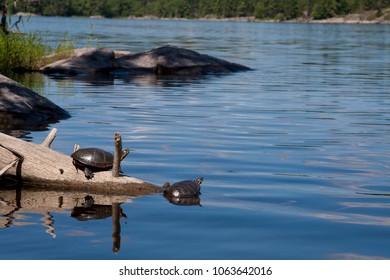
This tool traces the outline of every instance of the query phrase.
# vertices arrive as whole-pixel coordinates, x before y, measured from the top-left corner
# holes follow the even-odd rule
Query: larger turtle
[[[113,165],[114,156],[110,153],[101,149],[97,148],[86,148],[82,149],[79,149],[70,156],[73,158],[73,163],[77,170],[79,169],[83,171],[87,179],[92,179],[94,176],[94,172],[103,171],[111,169]],[[130,150],[126,148],[122,153],[121,161],[127,156]]]
[[[162,188],[163,192],[164,195],[168,197],[180,197],[184,198],[195,197],[199,196],[200,192],[200,186],[203,181],[203,177],[201,177],[195,180],[186,180],[174,183],[175,184],[171,185],[168,182],[164,184]]]

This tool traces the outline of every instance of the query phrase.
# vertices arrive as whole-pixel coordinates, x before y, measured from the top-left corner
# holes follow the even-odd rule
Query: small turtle
[[[79,169],[83,171],[87,179],[92,179],[94,175],[93,172],[103,171],[111,169],[113,165],[114,156],[110,153],[101,149],[95,148],[85,148],[83,149],[79,149],[70,156],[73,158],[73,163],[77,170]],[[130,150],[127,149],[122,152],[121,160],[123,160],[128,154]]]
[[[168,197],[195,197],[199,196],[200,192],[200,186],[203,181],[203,177],[201,177],[195,180],[187,180],[178,182],[171,185],[168,182],[164,184],[162,188],[163,190],[163,194]]]

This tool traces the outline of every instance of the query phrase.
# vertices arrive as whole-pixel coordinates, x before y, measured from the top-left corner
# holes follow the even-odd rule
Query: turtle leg
[[[77,164],[75,160],[73,160],[73,165],[74,165],[76,169],[76,173],[78,173],[78,168]]]
[[[94,176],[93,172],[88,167],[84,167],[83,171],[85,175],[85,176],[88,180],[93,178]]]

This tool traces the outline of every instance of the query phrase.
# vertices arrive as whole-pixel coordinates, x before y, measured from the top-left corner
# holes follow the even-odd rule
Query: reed
[[[15,33],[4,34],[3,32],[0,32],[0,73],[6,74],[40,70],[38,69],[43,66],[45,61],[43,58],[49,54],[62,52],[66,50],[74,49],[74,43],[69,38],[65,38],[64,40],[53,47],[44,41],[43,36],[39,33],[31,33],[27,34]]]

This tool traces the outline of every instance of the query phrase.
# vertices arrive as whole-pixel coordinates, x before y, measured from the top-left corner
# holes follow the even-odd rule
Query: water
[[[137,52],[168,44],[192,49],[251,67],[254,71],[192,79],[140,77],[133,79],[123,76],[94,80],[86,78],[58,79],[42,76],[42,84],[34,89],[70,112],[72,118],[51,125],[59,129],[53,148],[69,155],[75,143],[112,150],[113,132],[121,132],[125,147],[135,149],[121,165],[125,173],[160,185],[167,181],[172,182],[204,176],[200,206],[174,206],[159,194],[134,198],[112,197],[95,198],[106,203],[109,210],[114,199],[127,217],[120,218],[120,233],[113,239],[113,219],[109,217],[82,222],[72,217],[72,207],[80,205],[85,194],[39,193],[22,190],[23,204],[9,215],[5,209],[15,209],[15,192],[0,190],[2,212],[0,235],[1,259],[357,259],[373,259],[390,258],[388,239],[390,235],[390,137],[390,25],[319,25],[191,21],[169,21],[49,18],[33,17],[22,27],[26,30],[41,30],[49,42],[63,38],[65,34],[77,39],[76,44],[81,47],[90,45]],[[25,138],[38,144],[47,136],[45,132],[30,132]],[[117,247],[120,234],[120,248],[117,254],[112,252],[113,247]]]

